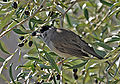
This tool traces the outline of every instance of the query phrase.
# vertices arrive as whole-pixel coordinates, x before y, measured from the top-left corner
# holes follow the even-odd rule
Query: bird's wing
[[[100,59],[104,59],[96,53],[93,48],[88,45],[88,43],[87,43],[83,40],[76,34],[73,32],[68,30],[62,29],[56,29],[56,31],[59,30],[57,31],[59,32],[54,32],[54,36],[53,39],[51,39],[54,44],[54,45],[59,51],[64,52],[70,54],[74,54],[78,57],[82,56],[80,55],[86,56],[84,55],[89,56],[84,52],[86,52]]]
[[[103,59],[103,57],[102,57],[97,54],[93,48],[94,47],[91,47],[87,44],[89,43],[87,43],[83,40],[80,38],[79,39],[79,46],[81,46],[81,49],[90,54],[98,58],[99,59]]]
[[[78,45],[80,44],[77,44],[75,36],[73,35],[74,33],[70,31],[66,30],[61,31],[63,30],[61,29],[62,30],[58,32],[54,32],[54,37],[51,38],[52,43],[53,41],[53,46],[58,50],[63,53],[65,53],[69,54],[73,56],[79,57],[86,56],[88,57],[88,54],[84,53],[80,48]]]

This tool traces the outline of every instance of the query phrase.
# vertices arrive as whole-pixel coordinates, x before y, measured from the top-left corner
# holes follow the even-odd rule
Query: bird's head
[[[52,28],[52,26],[46,25],[44,27],[43,25],[39,31],[37,31],[38,35],[36,36],[40,36],[42,39],[47,38],[45,37],[49,35],[48,31],[49,32]]]

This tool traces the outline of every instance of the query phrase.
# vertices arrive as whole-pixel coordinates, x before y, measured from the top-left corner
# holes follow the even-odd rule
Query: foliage
[[[104,84],[118,84],[120,80],[120,67],[119,69],[120,63],[119,59],[120,53],[120,18],[119,19],[120,13],[120,0],[78,0],[74,1],[70,0],[14,0],[17,2],[13,2],[13,0],[9,0],[5,1],[0,1],[0,40],[3,36],[8,35],[9,32],[13,31],[19,36],[24,36],[24,39],[21,41],[18,39],[21,43],[25,43],[23,44],[18,44],[20,45],[17,50],[13,53],[11,53],[7,50],[5,45],[3,41],[0,41],[0,50],[9,55],[11,55],[6,59],[4,59],[0,57],[0,62],[4,62],[0,70],[1,77],[3,76],[2,74],[2,70],[7,67],[8,62],[9,62],[17,51],[19,52],[19,56],[21,59],[21,50],[25,48],[29,50],[23,57],[28,60],[24,63],[26,64],[22,65],[21,64],[16,67],[16,70],[21,67],[21,72],[18,74],[16,78],[13,78],[12,73],[12,65],[14,65],[14,63],[11,64],[9,68],[9,72],[11,81],[8,82],[10,83],[17,84],[28,83],[33,84],[33,82],[36,84],[40,83],[40,82],[44,84],[58,84],[61,82],[67,84],[91,84],[95,83]],[[52,25],[58,28],[60,27],[64,27],[65,28],[73,31],[82,37],[84,40],[92,45],[97,53],[105,58],[104,60],[100,60],[95,58],[91,58],[87,61],[85,60],[81,60],[75,57],[69,58],[62,63],[63,64],[58,64],[62,59],[57,55],[49,50],[45,44],[44,44],[40,38],[37,38],[32,36],[32,32],[33,32],[39,29],[42,25]],[[104,61],[108,61],[112,64],[110,66]],[[72,70],[77,68],[78,70],[76,73],[72,72],[74,71]],[[17,6],[15,5],[13,4],[17,4]],[[27,26],[24,25],[27,24]],[[32,41],[32,43],[29,42]]]

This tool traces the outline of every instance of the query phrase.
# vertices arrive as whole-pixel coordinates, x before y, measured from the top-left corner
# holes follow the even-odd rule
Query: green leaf
[[[9,72],[10,78],[14,84],[16,84],[13,78],[12,68],[13,62],[11,65],[10,63]]]
[[[113,84],[118,84],[120,81],[120,80],[116,80],[111,83]]]
[[[120,11],[117,11],[116,15],[114,16],[119,19]]]
[[[103,29],[100,35],[102,39],[104,37],[105,33],[106,32],[108,28],[108,24],[106,24]]]
[[[17,77],[17,81],[19,81],[19,78],[23,77],[21,78],[25,79],[25,73],[22,72],[18,74]]]
[[[108,50],[113,50],[112,47],[111,47],[108,45],[102,42],[95,42],[95,46],[96,45],[100,46]]]
[[[111,37],[110,39],[105,42],[108,43],[112,43],[110,42],[120,41],[120,37]]]
[[[1,1],[0,4],[1,4],[0,11],[3,9],[4,9],[8,8],[11,4],[13,2],[5,2],[5,3]]]
[[[14,53],[7,58],[5,60],[3,63],[3,64],[0,69],[0,74],[1,74],[3,70],[7,65],[9,60],[10,61],[14,55],[18,50],[17,48]]]
[[[29,34],[26,32],[24,32],[19,29],[13,29],[13,30],[15,33],[23,35],[24,34]]]
[[[5,45],[4,42],[0,41],[0,48],[4,53],[9,54],[11,54],[5,49]]]
[[[44,69],[53,69],[51,68],[53,67],[49,66],[43,64],[39,64],[40,67]]]
[[[12,18],[15,22],[19,23],[19,21],[15,20],[17,19]],[[24,26],[22,24],[21,27],[26,30]]]
[[[1,56],[0,58],[0,62],[4,62],[5,60],[5,58],[4,60]]]
[[[20,68],[30,68],[32,66],[30,65],[19,65],[16,67],[16,71],[17,70]]]
[[[57,54],[53,52],[49,52],[50,55],[55,56],[59,56]]]
[[[87,21],[88,19],[89,21],[89,14],[87,8],[84,8],[84,15]]]
[[[100,0],[101,3],[108,6],[112,6],[114,4],[104,1],[106,0]]]
[[[71,21],[69,16],[70,15],[66,14],[66,19],[70,27],[72,27]]]
[[[43,24],[45,22],[40,19],[32,18],[29,20],[29,26],[30,30],[34,30],[36,25],[36,23],[41,24]]]
[[[51,66],[59,73],[60,73],[60,71],[53,58],[45,51],[43,52],[45,52],[45,56],[46,56]]]
[[[29,24],[29,26],[30,30],[34,30],[35,24],[35,22],[32,22],[30,19]]]
[[[1,24],[0,25],[0,29],[2,29],[7,23],[11,21],[11,17],[14,15],[14,11],[8,11],[10,12],[6,13],[0,21],[2,21],[0,23],[3,23]]]
[[[88,82],[90,79],[89,72],[87,69],[84,79],[83,77],[83,84],[87,84],[85,83]]]
[[[39,24],[43,24],[45,22],[43,20],[34,18],[32,18],[31,17],[30,22],[34,22]]]
[[[95,77],[97,81],[98,80],[102,82],[104,82],[104,77],[102,78]],[[114,83],[113,82],[113,84],[114,84]]]
[[[82,67],[89,61],[85,61],[82,63],[78,64],[71,67],[69,67],[69,69],[73,69]]]
[[[42,84],[53,84],[51,83],[45,83],[45,82]]]
[[[39,58],[31,56],[25,55],[24,56],[25,60],[26,59],[38,61],[41,61]]]
[[[50,74],[45,74],[47,75],[42,75],[41,77],[42,79],[46,79],[49,78]]]
[[[95,51],[99,56],[104,57],[106,54],[106,52],[99,50],[98,50],[94,48]]]
[[[109,18],[113,17],[116,13],[116,16],[119,12],[120,8],[118,8],[116,9],[109,14]]]
[[[54,84],[57,84],[57,82],[54,75],[53,74],[53,78]]]
[[[23,6],[19,7],[16,11],[15,16],[16,14],[17,18],[20,18],[20,14],[23,12],[24,8],[21,7]]]
[[[60,6],[67,8],[68,8],[67,5],[66,5],[61,1],[59,0],[60,4]],[[64,11],[63,8],[62,10]]]

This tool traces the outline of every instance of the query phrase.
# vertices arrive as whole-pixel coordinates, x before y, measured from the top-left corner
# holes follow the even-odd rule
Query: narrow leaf
[[[84,8],[84,15],[87,21],[88,19],[89,21],[89,14],[87,8]]]
[[[19,23],[19,21],[15,20],[17,19],[12,18],[15,22]],[[24,26],[22,24],[21,27],[26,30]]]
[[[13,78],[12,67],[13,63],[12,63],[9,68],[9,72],[10,78],[14,84],[16,84]]]
[[[4,53],[9,54],[11,54],[5,49],[5,45],[4,42],[0,41],[0,48]]]
[[[70,27],[72,27],[72,26],[69,15],[67,13],[66,15],[66,19]]]
[[[50,74],[45,74],[47,75],[42,75],[41,77],[42,79],[46,79],[49,78]]]
[[[107,43],[112,43],[110,42],[120,41],[120,37],[114,37],[110,38],[110,39],[105,42]]]
[[[110,3],[105,1],[106,0],[100,0],[101,3],[108,6],[112,6],[113,4]]]
[[[39,24],[43,24],[45,22],[43,20],[39,19],[32,18],[31,17],[30,22],[34,22]]]
[[[25,34],[29,34],[26,32],[24,32],[19,29],[13,29],[14,32],[18,34],[23,34],[21,35]]]
[[[112,47],[111,47],[108,45],[102,42],[95,42],[95,44],[104,48],[108,50],[113,50]]]
[[[0,58],[0,62],[4,62],[5,60],[5,58],[4,60],[1,56]]]
[[[17,48],[14,53],[7,58],[5,60],[2,65],[0,69],[0,74],[1,74],[4,68],[5,67],[7,67],[5,66],[9,63],[7,62],[10,61],[14,55],[18,50]]]
[[[45,64],[40,64],[39,66],[44,69],[52,69],[52,67],[51,66],[43,65]]]
[[[85,61],[82,63],[78,64],[71,67],[69,67],[69,69],[73,69],[82,67],[89,61]]]
[[[45,53],[45,55],[47,58],[52,67],[59,73],[60,73],[60,71],[54,60],[48,53],[44,51]]]
[[[105,52],[100,50],[94,49],[97,54],[102,57],[103,57],[107,54]]]

